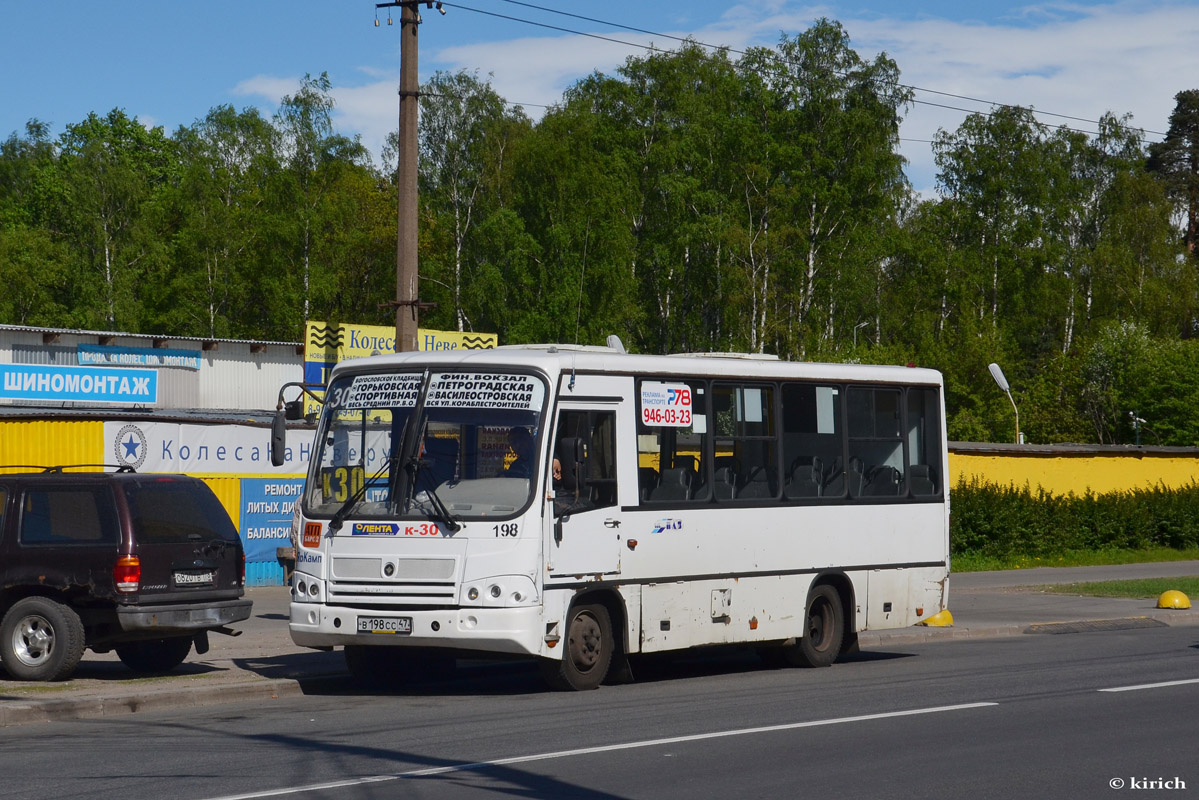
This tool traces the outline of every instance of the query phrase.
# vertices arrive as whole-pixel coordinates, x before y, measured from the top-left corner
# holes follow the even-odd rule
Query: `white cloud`
[[[887,19],[846,21],[856,48],[862,53],[884,50],[898,62],[904,83],[996,102],[1033,106],[1036,110],[1096,121],[1104,113],[1133,114],[1133,124],[1150,131],[1165,131],[1176,92],[1193,87],[1199,74],[1199,51],[1192,45],[1199,36],[1199,16],[1194,9],[1171,3],[1128,2],[1096,7],[1069,6],[1068,18],[1049,18],[1054,6],[1045,7],[1044,22],[1006,25],[961,24],[942,20],[903,21]],[[906,138],[930,140],[938,128],[956,129],[965,113],[919,104],[911,109],[900,134]],[[905,142],[902,149],[911,162],[909,174],[917,188],[930,189],[936,173],[929,145]],[[927,93],[917,93],[918,100],[983,111],[989,106]],[[1064,125],[1090,131],[1095,125],[1040,113],[1041,121],[1051,126]],[[1162,138],[1150,133],[1150,141]]]
[[[334,85],[331,92],[334,102],[333,122],[336,130],[351,136],[357,133],[377,163],[388,133],[397,129],[398,111],[398,75],[392,78],[367,70],[361,70],[372,77],[382,77],[382,80],[356,87],[341,87]],[[265,102],[256,104],[268,116],[275,113],[283,97],[294,94],[301,88],[301,77],[280,77],[260,75],[240,82],[233,88],[233,94],[253,98],[262,98]]]
[[[332,92],[335,103],[334,120],[337,129],[344,132],[355,131],[360,133],[363,145],[371,152],[376,164],[380,164],[380,155],[387,136],[398,128],[398,75],[391,79],[351,88],[340,88],[334,86]]]
[[[263,97],[269,100],[276,106],[283,97],[295,93],[301,87],[301,79],[297,77],[280,78],[266,75],[259,75],[239,82],[233,89],[232,94],[240,96],[254,96]]]
[[[551,105],[561,101],[564,90],[581,78],[595,71],[612,72],[632,53],[644,53],[644,49],[586,37],[568,36],[530,37],[502,42],[483,43],[445,48],[433,54],[433,62],[446,71],[466,70],[478,72],[482,79],[491,76],[492,87],[509,102],[532,105]],[[646,45],[650,44],[650,37],[629,33],[611,36],[622,40]],[[539,117],[541,109],[529,107],[530,116]]]
[[[796,36],[821,16],[841,21],[854,47],[865,60],[884,50],[898,63],[904,83],[993,102],[1030,105],[1039,110],[1094,120],[1107,111],[1133,114],[1134,124],[1152,131],[1164,131],[1178,91],[1199,87],[1199,15],[1191,2],[1171,0],[1121,0],[1105,5],[1046,3],[1018,8],[1002,22],[956,21],[925,15],[867,12],[834,5],[795,5],[785,0],[767,0],[728,8],[717,21],[705,27],[663,32],[742,50],[751,45],[775,45],[781,32]],[[594,71],[613,74],[629,55],[642,55],[650,42],[665,49],[679,46],[676,40],[608,29],[599,34],[631,44],[558,34],[455,46],[421,53],[424,77],[434,69],[475,71],[508,101],[523,104],[534,119],[544,112],[536,106],[560,103],[564,89]],[[338,129],[358,133],[377,159],[387,134],[396,128],[398,71],[359,69],[369,82],[356,87],[333,87]],[[990,105],[920,92],[900,131],[905,139],[930,140],[939,128],[956,129],[966,112],[939,108],[929,103],[986,111]],[[264,111],[273,112],[282,97],[299,89],[300,79],[260,75],[237,84],[235,94],[265,98]],[[929,144],[905,140],[901,149],[910,162],[909,175],[918,190],[931,191],[936,175]],[[1085,123],[1041,115],[1045,124],[1094,129]],[[578,22],[569,26],[592,30],[592,23]],[[675,25],[694,23],[693,19],[677,18]]]

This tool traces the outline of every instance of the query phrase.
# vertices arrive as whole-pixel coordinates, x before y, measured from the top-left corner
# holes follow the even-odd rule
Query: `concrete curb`
[[[6,727],[41,722],[95,718],[173,709],[210,706],[237,701],[274,699],[304,694],[300,682],[292,679],[261,679],[203,686],[163,687],[150,690],[114,691],[94,695],[40,700],[7,700],[0,705],[0,727]]]
[[[1002,637],[1022,635],[1026,625],[1020,624],[990,626],[914,627],[881,632],[867,631],[858,634],[860,647],[884,647],[889,645],[925,643],[929,642]]]

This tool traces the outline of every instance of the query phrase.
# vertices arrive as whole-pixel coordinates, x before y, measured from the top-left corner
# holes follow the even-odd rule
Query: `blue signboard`
[[[157,370],[133,370],[97,367],[65,367],[34,365],[0,364],[0,398],[19,400],[76,401],[91,403],[138,404],[145,405],[157,403],[158,375]]]
[[[176,367],[194,370],[200,370],[202,363],[201,351],[154,348],[135,348],[80,344],[76,347],[78,360],[81,365],[124,366],[131,367]]]
[[[291,547],[290,536],[294,502],[301,494],[304,481],[299,479],[246,478],[240,480],[241,494],[241,515],[240,526],[247,562],[277,562],[277,547]]]

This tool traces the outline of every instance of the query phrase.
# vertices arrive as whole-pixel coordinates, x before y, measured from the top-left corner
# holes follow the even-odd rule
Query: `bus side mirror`
[[[303,397],[284,403],[284,414],[286,419],[290,421],[297,421],[305,418]]]
[[[281,408],[275,414],[272,422],[270,446],[270,456],[272,465],[276,467],[283,466],[286,461],[286,412]]]

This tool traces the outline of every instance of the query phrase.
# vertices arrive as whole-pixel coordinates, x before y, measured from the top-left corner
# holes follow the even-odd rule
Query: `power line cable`
[[[717,45],[700,41],[691,36],[681,37],[537,5],[519,0],[501,0],[509,4],[656,37],[684,43],[690,42],[709,49],[721,50],[741,56],[748,55],[747,51],[741,50],[726,45]],[[520,23],[664,54],[675,52],[654,46],[572,29],[444,1],[446,6]],[[919,92],[984,104],[994,107],[1023,108],[1035,115],[1046,116],[1098,125],[1102,123],[1097,120],[1047,111],[1039,111],[1032,107],[1016,105],[922,87],[911,84],[897,83],[898,87]],[[996,112],[973,109],[968,109],[912,98],[911,103],[970,113],[976,113],[991,116]],[[1071,131],[1091,135],[1098,135],[1094,131],[1062,126]],[[1165,136],[1163,132],[1140,128],[1134,128],[1145,134]],[[779,56],[774,56],[784,63],[793,63]],[[1145,137],[1141,135],[1140,140],[1145,142]]]

